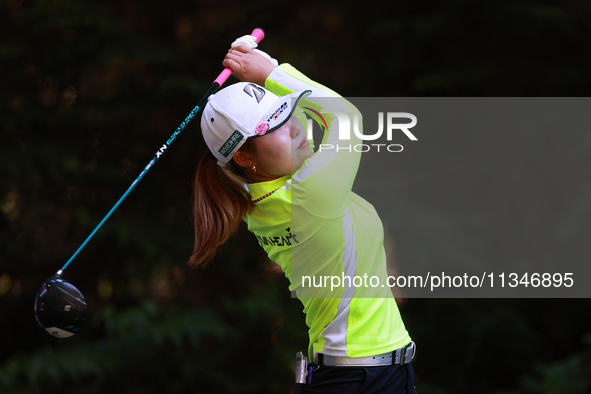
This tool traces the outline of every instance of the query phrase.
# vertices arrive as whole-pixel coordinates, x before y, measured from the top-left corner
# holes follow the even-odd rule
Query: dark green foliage
[[[16,357],[5,365],[1,380],[5,386],[13,388],[14,392],[82,392],[85,387],[97,387],[86,392],[101,392],[110,388],[121,387],[133,388],[137,381],[148,380],[153,387],[166,388],[168,379],[185,381],[197,379],[207,381],[210,376],[204,371],[199,369],[199,349],[203,346],[205,341],[222,340],[229,336],[228,327],[221,322],[214,312],[203,310],[180,314],[171,310],[162,313],[153,303],[147,303],[142,307],[117,313],[110,307],[105,308],[100,315],[96,316],[93,323],[102,325],[105,331],[102,340],[70,346],[64,349],[40,351],[35,357]],[[172,357],[178,359],[179,364],[171,364],[166,361]],[[186,368],[176,370],[182,364],[186,364]],[[215,360],[215,356],[208,359]]]
[[[560,394],[566,393],[573,394],[582,394],[591,392],[591,354],[589,336],[585,337],[584,344],[588,346],[583,350],[568,357],[560,359],[550,364],[536,364],[534,368],[534,374],[529,374],[522,378],[521,386],[529,393],[537,393]]]
[[[189,311],[171,307],[162,310],[150,301],[141,306],[118,312],[108,306],[93,318],[91,330],[103,330],[98,338],[41,350],[30,356],[16,356],[7,362],[0,371],[0,384],[10,392],[19,393],[133,392],[142,393],[168,392],[173,393],[204,392],[265,392],[269,386],[284,386],[285,372],[278,371],[276,376],[262,383],[258,375],[259,369],[263,367],[270,372],[277,368],[274,361],[246,362],[238,369],[234,361],[245,359],[244,354],[256,354],[257,350],[244,345],[259,332],[270,334],[261,323],[269,319],[269,313],[277,313],[275,307],[260,309],[260,301],[245,313],[240,314],[240,330],[220,320],[219,311],[203,309]],[[270,355],[268,350],[262,349],[258,356]]]

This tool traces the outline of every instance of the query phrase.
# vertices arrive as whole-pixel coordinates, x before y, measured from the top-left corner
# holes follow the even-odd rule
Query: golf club
[[[197,105],[156,153],[154,157],[117,202],[61,269],[53,276],[46,280],[37,294],[35,301],[35,315],[38,322],[45,330],[55,337],[60,338],[70,337],[79,331],[86,317],[86,302],[81,292],[62,277],[65,270],[101,227],[125,199],[138,183],[165,152],[207,102],[208,98],[220,88],[232,74],[232,69],[225,68],[214,81],[211,87],[200,100]],[[264,37],[264,31],[257,27],[251,34],[259,43]]]

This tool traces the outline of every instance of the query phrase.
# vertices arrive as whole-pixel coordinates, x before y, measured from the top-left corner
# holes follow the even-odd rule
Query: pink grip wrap
[[[253,36],[256,38],[256,43],[259,43],[263,39],[265,35],[263,30],[260,28],[255,28],[251,34]]]
[[[221,87],[232,74],[232,70],[229,68],[225,68],[220,74],[214,81],[214,85],[216,83]],[[251,35],[255,37],[256,39],[256,43],[259,43],[264,37],[264,31],[260,28],[256,28],[252,31]]]

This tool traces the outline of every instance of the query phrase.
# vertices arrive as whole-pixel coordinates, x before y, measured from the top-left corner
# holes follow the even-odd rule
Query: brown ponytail
[[[206,264],[211,261],[219,247],[224,243],[237,231],[241,221],[251,207],[251,198],[244,186],[246,179],[244,172],[231,160],[226,169],[217,164],[217,159],[208,151],[202,158],[198,166],[194,183],[194,199],[193,210],[195,233],[195,243],[193,253],[189,261],[189,265],[196,266]],[[256,155],[256,150],[249,139],[240,150]]]

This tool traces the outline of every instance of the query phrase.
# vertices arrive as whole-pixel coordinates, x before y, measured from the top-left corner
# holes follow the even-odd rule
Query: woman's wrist
[[[276,67],[276,66],[273,65],[269,63],[268,65],[271,67],[264,67],[264,69],[261,69],[257,76],[257,80],[249,81],[264,87],[265,85],[266,80]]]

